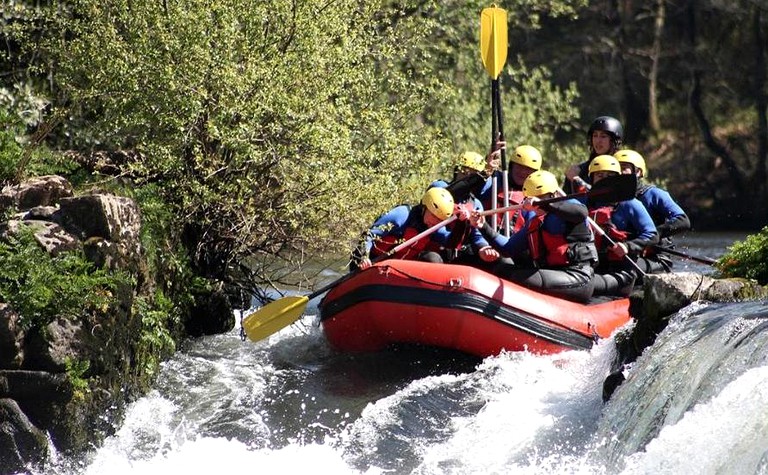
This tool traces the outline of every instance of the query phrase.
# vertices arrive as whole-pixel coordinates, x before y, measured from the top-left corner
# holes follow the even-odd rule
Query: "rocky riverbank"
[[[33,325],[7,302],[0,302],[0,474],[25,472],[29,466],[45,461],[54,447],[59,454],[79,453],[97,445],[112,432],[123,413],[126,403],[144,393],[151,387],[157,362],[168,356],[167,349],[151,340],[158,330],[179,339],[189,336],[226,331],[234,327],[233,312],[225,293],[217,290],[199,293],[193,304],[181,310],[180,329],[158,329],[151,310],[136,303],[152,296],[157,280],[172,277],[151,275],[141,243],[141,215],[135,202],[128,198],[105,193],[93,193],[76,196],[70,183],[60,176],[43,176],[14,187],[6,187],[0,194],[0,209],[8,219],[0,224],[0,242],[9,242],[28,230],[48,256],[59,256],[69,252],[78,253],[97,268],[126,275],[113,290],[106,290],[108,306],[84,309],[77,315],[59,315],[42,325]]]

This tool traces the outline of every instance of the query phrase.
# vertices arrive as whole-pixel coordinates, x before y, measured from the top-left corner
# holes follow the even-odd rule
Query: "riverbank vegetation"
[[[143,238],[161,295],[174,303],[191,301],[194,288],[225,283],[256,291],[266,285],[303,284],[295,278],[309,260],[346,254],[357,235],[380,213],[401,202],[414,202],[432,178],[448,175],[452,159],[465,149],[485,151],[490,144],[489,86],[478,52],[479,11],[489,5],[478,2],[302,1],[155,2],[78,0],[66,2],[6,1],[0,91],[0,177],[6,185],[37,173],[61,173],[81,190],[105,189],[128,194],[139,202],[146,227]],[[664,184],[691,215],[695,229],[732,228],[760,229],[768,220],[768,187],[766,176],[768,134],[765,54],[768,20],[764,7],[755,2],[588,2],[581,0],[530,2],[516,0],[501,3],[509,15],[509,57],[501,79],[506,136],[512,146],[529,142],[544,151],[546,167],[555,171],[584,158],[584,130],[594,116],[610,114],[624,121],[628,143],[646,156],[652,181]]]

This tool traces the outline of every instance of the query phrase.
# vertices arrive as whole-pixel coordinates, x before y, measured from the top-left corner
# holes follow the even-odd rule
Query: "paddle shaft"
[[[447,225],[457,219],[456,215],[453,215],[436,224],[407,240],[391,249],[387,252],[373,259],[372,262],[378,262],[387,258],[408,247],[423,238],[431,234],[442,227]],[[350,272],[344,276],[307,295],[307,299],[310,300],[324,293],[353,276],[357,272]]]
[[[717,260],[706,257],[699,256],[695,256],[662,246],[658,245],[652,245],[653,249],[658,250],[656,251],[667,253],[673,255],[696,262],[708,265],[715,265],[717,262]]]
[[[536,201],[533,204],[540,205],[562,201],[574,198],[586,197],[591,198],[601,198],[607,202],[623,201],[633,198],[635,193],[637,180],[636,176],[627,174],[606,177],[588,191],[553,197]],[[522,205],[517,204],[500,208],[482,211],[478,215],[485,216],[520,209]]]
[[[480,51],[484,66],[491,80],[491,153],[495,151],[497,142],[504,140],[503,117],[500,95],[500,75],[506,62],[508,45],[507,20],[507,12],[494,4],[492,7],[483,9],[481,13],[480,32]],[[508,167],[505,152],[502,148],[500,152],[501,158],[503,200],[504,208],[509,205],[508,192],[509,188],[508,179]],[[509,214],[505,211],[503,220],[504,234],[509,236],[510,232]],[[495,209],[497,205],[497,194],[498,186],[494,178],[492,207]],[[492,224],[494,231],[496,227],[495,219]]]
[[[618,246],[617,242],[612,239],[591,217],[587,217],[588,221],[593,229],[599,233],[611,246]],[[633,266],[641,275],[645,276],[646,272],[642,270],[639,266],[628,254],[624,254],[623,258]]]
[[[502,175],[503,203],[503,207],[509,207],[509,165],[506,158],[506,149],[502,147],[500,151]],[[499,133],[498,138],[499,142],[504,142],[503,118],[503,114],[500,93],[500,80],[498,79],[494,81],[496,82],[495,94],[498,128]],[[510,219],[509,212],[505,210],[503,219],[504,227],[504,232],[505,236],[510,236]]]

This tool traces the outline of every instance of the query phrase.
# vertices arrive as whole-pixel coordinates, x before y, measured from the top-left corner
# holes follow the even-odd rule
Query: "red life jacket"
[[[402,236],[388,235],[374,240],[373,245],[370,251],[370,258],[374,259],[386,253],[395,247],[422,232],[412,226],[407,226]],[[410,260],[416,259],[421,252],[427,249],[431,242],[430,237],[424,237],[407,247],[390,256],[390,258]]]
[[[530,221],[527,235],[530,255],[533,262],[542,267],[563,267],[571,264],[569,257],[569,245],[565,236],[553,234],[544,230],[542,226],[545,218],[547,214],[539,214]]]
[[[520,231],[524,226],[525,222],[522,210],[518,209],[509,212],[510,226],[510,231],[514,233]],[[508,194],[509,198],[509,205],[514,205],[521,204],[525,197],[522,191],[518,190],[510,190]],[[497,207],[501,207],[504,206],[504,194],[503,191],[498,193],[497,202]],[[495,214],[498,228],[499,228],[503,225],[504,213]],[[491,202],[483,204],[487,210],[491,208]]]
[[[589,210],[590,214],[594,222],[599,225],[602,230],[612,239],[616,242],[626,242],[629,236],[629,232],[620,230],[615,226],[611,220],[612,213],[615,209],[615,205],[611,205]],[[603,251],[610,247],[610,243],[598,232],[595,232],[595,245],[598,251]],[[617,262],[623,259],[609,253],[609,259]]]
[[[432,242],[427,246],[426,250],[431,251],[439,251],[443,249],[456,250],[461,249],[463,246],[472,229],[469,221],[456,220],[447,227],[450,233],[446,242],[442,247],[438,243]],[[457,203],[457,207],[469,213],[475,212],[475,208],[473,200]]]

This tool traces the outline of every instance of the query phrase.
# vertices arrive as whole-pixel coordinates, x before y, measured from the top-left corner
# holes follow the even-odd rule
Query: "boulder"
[[[17,369],[21,368],[24,356],[23,347],[23,343],[25,335],[19,326],[19,315],[7,303],[0,303],[0,369]]]
[[[32,220],[21,221],[17,220],[11,220],[0,227],[0,236],[18,234],[20,230],[24,227],[31,229],[35,239],[45,251],[54,256],[64,252],[76,250],[81,246],[79,240],[74,236],[66,231],[59,225],[50,221]]]
[[[63,198],[73,196],[73,189],[71,185],[65,178],[55,175],[49,175],[33,178],[17,185],[11,185],[4,187],[0,193],[0,204],[4,209],[15,207],[20,210],[27,210],[36,207],[53,205]]]
[[[635,291],[630,297],[630,313],[635,321],[635,325],[616,335],[617,357],[613,364],[611,373],[606,379],[603,386],[603,399],[607,400],[624,379],[623,371],[626,365],[636,360],[643,351],[654,343],[658,334],[666,328],[670,318],[683,308],[698,300],[714,302],[728,302],[768,298],[768,287],[762,287],[753,280],[743,279],[718,279],[695,273],[682,273],[652,274],[645,276],[642,289]]]
[[[43,432],[33,425],[14,400],[6,398],[0,398],[0,455],[0,473],[26,473],[29,465],[40,464],[46,459],[48,452],[48,445],[46,436]]]

